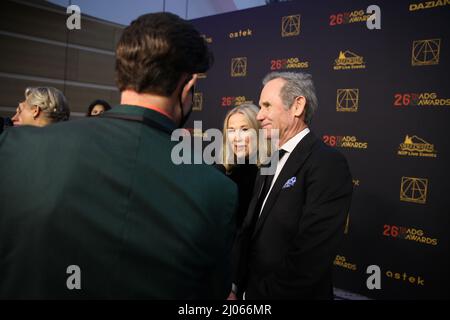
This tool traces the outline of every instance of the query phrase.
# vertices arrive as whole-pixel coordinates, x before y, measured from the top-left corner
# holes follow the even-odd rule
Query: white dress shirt
[[[283,168],[289,157],[292,152],[301,140],[310,132],[309,128],[305,128],[290,139],[280,147],[280,151],[281,149],[286,151],[284,155],[279,159],[274,176],[269,191],[268,191],[260,210],[259,214],[260,216],[262,212],[267,199],[277,178],[278,178],[279,174]]]
[[[295,148],[306,135],[310,132],[309,128],[305,128],[305,129],[298,133],[279,148],[286,151],[284,155],[280,158],[277,164],[276,170],[269,190],[265,198],[259,214],[260,216],[266,201],[271,191],[274,184],[290,155]],[[233,282],[232,287],[232,291],[237,292],[237,287]],[[243,300],[247,300],[245,298],[246,291],[243,294]]]

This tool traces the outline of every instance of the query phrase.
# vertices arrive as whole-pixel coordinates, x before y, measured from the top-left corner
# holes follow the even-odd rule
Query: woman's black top
[[[235,166],[229,174],[226,174],[225,169],[223,165],[216,165],[216,168],[225,174],[230,178],[237,184],[238,190],[238,208],[237,212],[236,217],[237,228],[240,228],[247,213],[248,207],[252,197],[254,185],[258,170],[257,166],[253,164],[243,164]]]

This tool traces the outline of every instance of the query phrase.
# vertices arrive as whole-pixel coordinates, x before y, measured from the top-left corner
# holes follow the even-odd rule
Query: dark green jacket
[[[142,116],[157,123],[158,129],[139,122],[110,118],[96,117],[55,124],[44,128],[28,127],[10,128],[0,136],[0,298],[134,298],[169,299],[226,298],[230,290],[229,254],[234,234],[234,212],[236,205],[236,186],[214,168],[204,165],[174,165],[171,160],[172,147],[178,142],[172,142],[170,132],[176,127],[171,120],[158,112],[134,106],[117,106],[107,114]],[[81,271],[81,289],[68,290],[66,283],[71,274],[66,271],[70,265],[78,265]]]

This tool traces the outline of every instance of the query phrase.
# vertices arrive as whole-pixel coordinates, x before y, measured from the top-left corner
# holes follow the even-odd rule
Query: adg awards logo
[[[404,141],[400,145],[397,153],[399,156],[422,157],[433,158],[437,158],[437,152],[435,149],[434,145],[415,135],[413,136],[406,135]]]
[[[424,178],[410,177],[401,177],[400,196],[400,200],[406,202],[410,202],[414,203],[425,204],[427,199],[428,185],[428,179]]]
[[[334,70],[346,70],[365,69],[366,67],[363,57],[349,50],[345,50],[347,51],[340,51],[339,55],[337,59],[335,59],[334,68]]]
[[[336,111],[341,112],[356,112],[358,111],[359,101],[359,89],[352,88],[354,89],[338,89],[337,91],[336,106]]]
[[[336,266],[353,271],[356,271],[357,269],[357,265],[348,261],[346,257],[342,255],[337,255],[335,258],[334,263],[332,263]]]
[[[237,58],[232,58],[231,63],[231,77],[245,77],[247,74],[247,57],[235,57]]]
[[[425,107],[427,108],[432,107],[443,107],[450,106],[450,98],[442,97],[438,93],[434,92],[411,92],[407,93],[394,93],[394,107]]]
[[[271,64],[270,70],[274,71],[279,70],[305,69],[310,67],[309,66],[309,61],[302,59],[298,57],[289,57],[291,58],[275,59],[271,59],[270,62],[270,66]]]
[[[298,36],[300,33],[300,15],[290,15],[288,16],[283,16],[281,20],[281,36],[283,37],[287,37]]]
[[[244,103],[249,103],[253,104],[253,102],[252,100],[248,100],[246,96],[224,96],[222,97],[221,98],[221,106],[224,107],[231,107],[238,106]]]
[[[436,246],[438,245],[439,239],[431,236],[426,232],[422,229],[417,228],[413,227],[408,227],[395,225],[391,225],[385,224],[383,227],[383,236],[388,237],[394,239],[399,239],[411,241],[418,243],[429,245]]]
[[[364,142],[359,140],[356,136],[345,136],[327,135],[323,135],[322,139],[324,143],[332,147],[342,148],[349,149],[363,149],[363,150],[368,148],[368,142]]]
[[[411,62],[412,66],[424,66],[435,65],[439,64],[440,54],[440,49],[441,39],[428,39],[426,40],[417,40],[413,41],[412,52],[412,57]]]

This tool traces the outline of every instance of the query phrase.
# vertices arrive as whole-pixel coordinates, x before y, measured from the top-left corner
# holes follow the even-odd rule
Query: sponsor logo
[[[419,10],[428,9],[450,5],[450,0],[438,0],[436,1],[428,1],[416,3],[411,3],[409,6],[409,11],[415,11]]]
[[[401,201],[417,203],[422,204],[426,204],[428,185],[428,179],[424,178],[406,177],[402,177],[401,181],[400,192],[400,199]]]
[[[229,34],[229,38],[232,39],[243,37],[251,37],[252,35],[252,30],[248,28],[249,29],[244,30],[240,30],[235,32],[230,32]]]
[[[390,225],[385,224],[383,227],[383,236],[399,239],[407,240],[428,245],[436,246],[438,243],[438,239],[427,236],[423,230],[409,227]]]
[[[296,57],[291,57],[293,58],[276,59],[270,60],[270,64],[271,64],[270,70],[278,70],[297,69],[304,69],[309,68],[309,61],[302,61],[300,58]]]
[[[289,15],[291,16],[286,16],[282,17],[281,26],[281,36],[283,37],[287,37],[296,36],[300,34],[300,15]]]
[[[341,112],[356,112],[358,111],[359,99],[359,89],[338,89],[337,92],[336,107],[336,111]]]
[[[359,187],[360,185],[360,180],[358,179],[353,179],[352,182],[354,187]]]
[[[335,258],[333,265],[338,266],[349,270],[356,271],[357,269],[357,265],[353,263],[348,262],[345,256],[337,255]]]
[[[400,144],[399,149],[397,154],[401,156],[427,157],[435,158],[437,157],[437,153],[435,149],[433,144],[431,144],[415,135],[413,136],[406,135],[404,142]]]
[[[225,107],[236,106],[240,105],[244,103],[253,103],[253,101],[249,100],[244,96],[223,96],[225,97],[221,97],[221,106]]]
[[[385,275],[389,278],[393,280],[403,281],[410,284],[420,286],[424,286],[425,284],[425,280],[420,276],[416,276],[409,274],[405,272],[401,273],[402,272],[395,272],[388,270]]]
[[[420,66],[435,65],[439,64],[440,54],[440,47],[441,39],[429,39],[427,40],[419,40],[413,41],[412,52],[412,58],[411,62],[412,66]]]
[[[357,137],[355,136],[340,136],[328,135],[324,135],[323,138],[324,143],[332,147],[344,148],[353,149],[367,149],[368,147],[368,142],[364,142],[358,141]]]
[[[428,93],[400,93],[394,94],[394,107],[421,106],[428,107],[435,106],[450,106],[450,98],[446,98],[438,97],[437,93],[432,92]]]
[[[236,58],[232,58],[231,63],[231,77],[243,77],[247,75],[247,58],[245,57],[238,57]]]
[[[336,60],[335,58],[334,70],[344,70],[365,69],[366,67],[363,57],[356,54],[348,50],[346,51],[340,51],[339,56]]]

